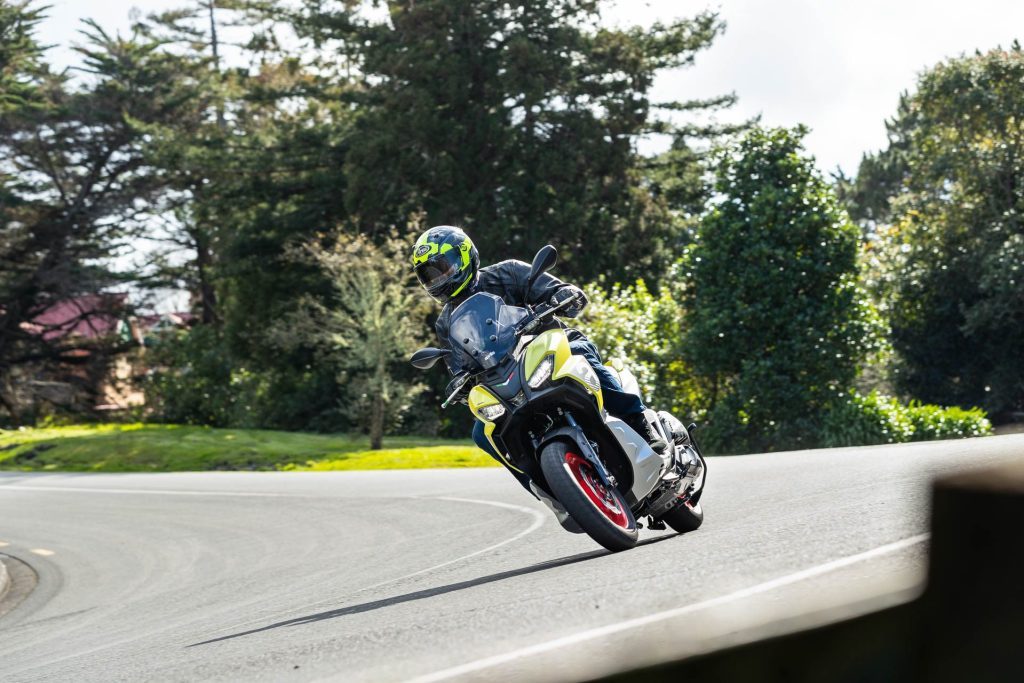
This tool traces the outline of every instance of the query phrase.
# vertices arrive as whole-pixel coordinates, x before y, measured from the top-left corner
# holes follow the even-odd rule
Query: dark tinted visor
[[[429,291],[447,282],[458,272],[460,263],[455,260],[459,256],[457,251],[453,250],[448,253],[436,256],[425,263],[418,265],[415,270],[419,282]]]

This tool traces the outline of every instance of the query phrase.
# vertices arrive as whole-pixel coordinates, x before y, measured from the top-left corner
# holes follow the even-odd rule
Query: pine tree
[[[648,190],[635,145],[640,135],[673,130],[656,115],[667,109],[703,109],[723,102],[660,105],[649,100],[653,79],[663,69],[687,65],[723,28],[713,12],[655,27],[616,29],[600,26],[601,1],[555,0],[504,2],[493,0],[401,0],[387,3],[388,21],[364,18],[362,3],[330,3],[308,0],[301,30],[323,44],[334,40],[360,86],[349,94],[361,113],[346,164],[348,210],[361,231],[378,235],[421,210],[429,223],[463,225],[494,261],[512,256],[528,260],[539,246],[550,241],[562,249],[564,275],[589,278],[602,274],[625,279],[647,276],[652,283],[675,256],[678,228]]]

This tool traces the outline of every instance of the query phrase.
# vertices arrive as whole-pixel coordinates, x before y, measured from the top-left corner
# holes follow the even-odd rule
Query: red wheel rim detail
[[[608,490],[601,481],[591,464],[585,458],[570,452],[565,454],[565,466],[572,476],[575,482],[595,507],[611,521],[618,526],[624,529],[631,529],[629,517],[616,492]]]

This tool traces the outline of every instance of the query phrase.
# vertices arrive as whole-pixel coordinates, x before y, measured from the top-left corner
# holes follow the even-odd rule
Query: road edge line
[[[533,520],[529,527],[502,541],[447,561],[398,577],[360,588],[355,592],[362,592],[415,577],[477,556],[492,551],[516,541],[535,531],[543,525],[546,516],[540,512],[528,507],[498,502],[454,497],[430,496],[431,497],[414,498],[420,500],[439,500],[478,504],[524,512],[532,516]]]
[[[825,574],[867,560],[886,555],[922,543],[930,537],[930,533],[923,533],[866,551],[817,565],[711,599],[591,629],[498,655],[488,657],[432,673],[408,679],[407,683],[434,683],[491,668],[527,657],[544,653],[688,614],[767,592]]]
[[[4,555],[0,554],[0,602],[2,602],[6,595],[10,587],[11,581],[10,575],[5,562],[4,561]]]

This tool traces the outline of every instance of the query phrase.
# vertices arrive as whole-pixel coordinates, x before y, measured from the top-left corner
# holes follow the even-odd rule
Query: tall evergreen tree
[[[142,231],[145,217],[164,182],[158,169],[151,167],[142,151],[143,127],[151,123],[165,122],[178,116],[181,99],[178,59],[161,51],[156,43],[111,37],[94,24],[89,24],[88,44],[80,50],[92,80],[80,86],[43,71],[38,78],[36,101],[26,106],[10,108],[0,119],[0,171],[5,179],[0,237],[0,365],[4,378],[18,365],[59,362],[84,344],[91,345],[92,358],[101,356],[103,350],[90,341],[62,334],[44,334],[32,322],[54,304],[82,295],[93,295],[123,284],[132,276],[115,267],[114,258],[130,247],[130,240]]]
[[[429,223],[462,224],[494,259],[511,256],[528,259],[539,245],[551,241],[563,249],[565,275],[589,278],[605,273],[617,277],[656,276],[675,255],[676,227],[647,189],[635,147],[639,135],[672,130],[656,114],[667,109],[701,109],[721,103],[655,103],[648,94],[655,76],[664,69],[686,65],[717,36],[723,25],[713,12],[647,29],[602,27],[599,22],[602,2],[586,0],[501,1],[495,0],[407,0],[387,2],[388,19],[367,18],[362,3],[306,1],[300,29],[320,43],[337,45],[361,86],[350,94],[361,114],[346,162],[347,205],[361,231],[377,235],[422,210]]]

